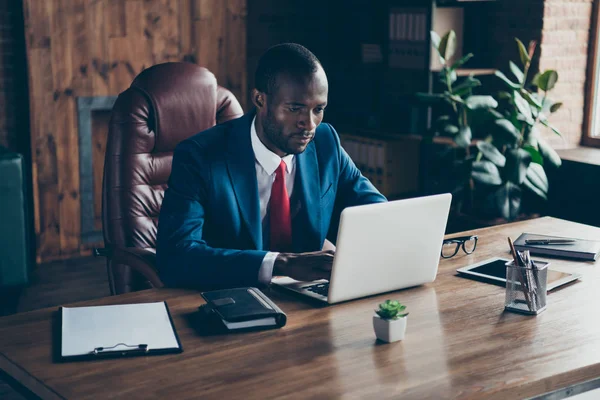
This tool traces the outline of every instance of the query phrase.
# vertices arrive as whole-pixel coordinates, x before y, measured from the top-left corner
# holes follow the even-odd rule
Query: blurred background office
[[[600,214],[596,210],[598,164],[595,116],[596,105],[597,5],[591,0],[566,1],[560,0],[390,0],[380,1],[302,0],[13,0],[0,3],[0,181],[0,278],[5,300],[20,297],[7,293],[17,287],[33,293],[31,284],[48,285],[47,290],[77,290],[84,297],[107,285],[102,258],[91,258],[93,248],[102,248],[102,174],[111,107],[117,96],[129,86],[136,75],[152,65],[172,61],[196,63],[214,72],[219,84],[233,92],[246,113],[251,110],[250,94],[257,58],[272,44],[297,41],[312,50],[322,62],[330,80],[330,98],[325,120],[337,127],[344,147],[365,175],[391,200],[449,191],[455,195],[447,233],[544,215],[550,215],[599,226]],[[33,302],[20,309],[50,304]],[[77,286],[64,283],[75,276]]]
[[[110,114],[115,100],[145,68],[164,62],[189,62],[209,68],[221,86],[231,91],[246,112],[250,111],[254,69],[261,54],[273,44],[296,41],[312,50],[321,60],[330,81],[330,95],[325,120],[336,126],[344,147],[361,170],[390,200],[443,192],[454,193],[447,233],[547,215],[600,226],[600,214],[597,209],[600,156],[597,116],[598,1],[586,0],[99,0],[3,0],[0,7],[0,315],[110,295],[105,259],[92,257],[94,248],[104,248],[102,217],[102,180]],[[10,395],[0,384],[0,397]]]

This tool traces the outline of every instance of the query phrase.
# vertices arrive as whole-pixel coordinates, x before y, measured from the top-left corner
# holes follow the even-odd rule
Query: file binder
[[[100,306],[78,307],[59,307],[59,315],[60,337],[57,354],[59,361],[68,361],[87,360],[147,355],[157,355],[173,353],[181,353],[183,349],[172,320],[168,306],[166,302]]]

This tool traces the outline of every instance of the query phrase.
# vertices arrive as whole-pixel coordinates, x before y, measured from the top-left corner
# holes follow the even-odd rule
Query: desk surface
[[[197,292],[169,289],[151,290],[85,302],[78,305],[94,305],[167,300],[184,349],[183,354],[58,364],[52,362],[52,314],[57,308],[34,311],[0,319],[0,368],[42,398],[277,398],[287,396],[307,398],[393,398],[524,398],[600,377],[600,322],[598,316],[600,275],[598,263],[551,260],[553,268],[583,273],[583,280],[548,294],[548,309],[536,317],[503,312],[505,290],[500,287],[456,277],[455,268],[493,256],[507,255],[507,235],[515,239],[523,231],[600,239],[600,229],[550,218],[534,220],[478,230],[480,238],[476,252],[469,256],[460,253],[452,259],[441,261],[438,276],[434,283],[385,295],[319,308],[277,292],[268,293],[288,315],[288,322],[284,329],[209,337],[198,336],[187,319],[203,301]],[[382,344],[375,340],[371,319],[376,303],[390,297],[407,304],[410,312],[406,339],[400,343]]]

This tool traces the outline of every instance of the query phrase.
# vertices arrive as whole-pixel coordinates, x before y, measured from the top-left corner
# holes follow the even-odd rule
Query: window
[[[598,25],[600,21],[599,15],[600,13],[600,0],[595,0],[593,3],[591,27],[590,32],[589,53],[587,74],[585,107],[583,144],[589,146],[600,147],[600,51],[600,38],[599,36],[600,30]]]

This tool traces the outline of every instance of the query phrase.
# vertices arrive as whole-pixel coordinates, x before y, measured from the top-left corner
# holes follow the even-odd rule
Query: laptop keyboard
[[[327,297],[329,288],[329,284],[327,281],[326,283],[322,283],[310,285],[302,287],[302,288],[320,295]]]

